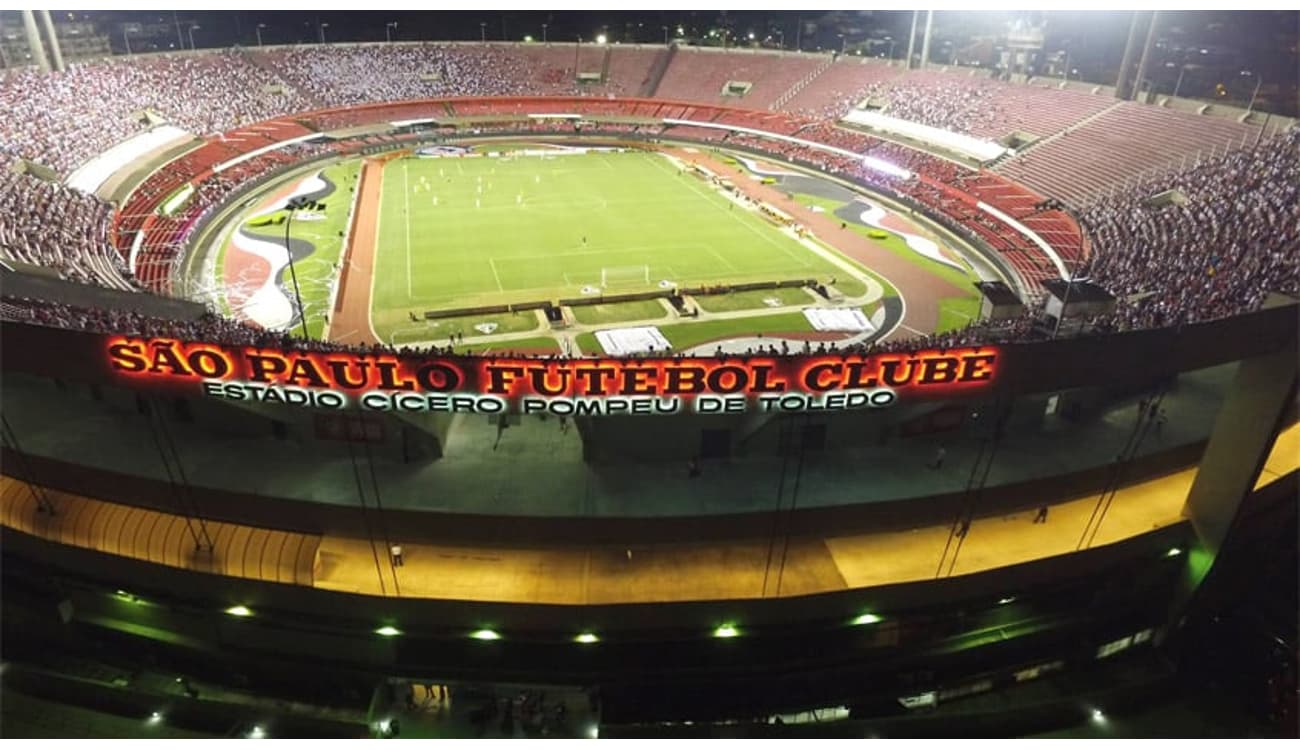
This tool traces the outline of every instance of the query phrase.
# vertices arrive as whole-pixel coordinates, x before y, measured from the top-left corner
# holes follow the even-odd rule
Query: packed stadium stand
[[[112,206],[86,193],[16,172],[0,173],[0,258],[53,269],[70,279],[128,290],[132,289],[131,276],[123,259],[113,251],[109,233],[113,216]]]
[[[1300,248],[1300,133],[1293,131],[1262,149],[1236,151],[1204,162],[1181,174],[1163,175],[1102,199],[1080,215],[1083,223],[1103,251],[1093,261],[1093,275],[1125,300],[1136,300],[1122,312],[1127,327],[1161,327],[1185,322],[1190,311],[1188,299],[1212,318],[1257,306],[1269,290],[1299,291],[1296,264]],[[1187,197],[1186,205],[1155,205],[1149,197],[1175,189]]]
[[[1300,129],[1221,110],[1121,102],[1105,87],[997,80],[984,69],[911,69],[853,56],[589,44],[431,43],[304,45],[119,58],[75,65],[64,74],[9,70],[0,81],[0,323],[5,333],[0,525],[4,534],[3,733],[101,731],[30,713],[14,685],[43,686],[48,701],[104,708],[131,734],[187,727],[232,736],[447,736],[450,730],[511,736],[827,736],[1033,734],[1061,725],[1117,733],[1119,711],[1176,689],[1175,661],[1233,637],[1190,638],[1183,629],[1241,581],[1259,582],[1270,607],[1295,615],[1268,562],[1296,538],[1296,306],[1275,293],[1300,297]],[[870,302],[827,275],[736,285],[766,306],[723,312],[778,327],[605,357],[577,338],[598,333],[573,311],[626,304],[698,334],[722,317],[696,301],[720,288],[685,291],[636,265],[630,294],[607,294],[606,272],[563,283],[588,298],[425,311],[407,283],[397,316],[413,337],[378,334],[371,299],[345,324],[344,287],[374,291],[381,263],[356,254],[355,236],[397,245],[377,227],[382,190],[405,196],[407,281],[413,254],[439,278],[460,273],[434,252],[411,252],[410,186],[384,183],[383,166],[421,166],[498,174],[517,167],[547,200],[560,193],[537,163],[574,170],[541,148],[636,151],[585,156],[614,184],[620,159],[654,162],[669,193],[686,184],[735,219],[756,206],[792,241],[873,275]],[[248,226],[267,227],[257,282],[289,303],[279,261],[318,288],[327,334],[303,338],[216,295]],[[863,108],[1007,147],[986,161],[843,118]],[[779,332],[796,316],[831,312],[898,321],[856,339],[808,329],[799,351]],[[339,251],[321,261],[291,245],[291,196],[329,203],[343,222],[307,226]],[[184,130],[166,147],[103,167],[113,175],[87,193],[71,177],[162,122]],[[725,261],[671,198],[627,193],[628,228],[655,240],[645,204],[663,203],[683,218],[683,252]],[[606,252],[584,234],[600,197],[557,232],[579,257]],[[902,408],[835,408],[832,400],[899,393]],[[1075,287],[1106,300],[1061,329]],[[534,239],[481,212],[511,252]],[[602,376],[622,395],[578,398],[577,382]],[[510,190],[503,202],[526,218],[551,207]],[[640,391],[640,376],[674,382],[681,390]],[[432,240],[459,221],[429,212]],[[539,250],[535,262],[569,271],[562,254]],[[709,413],[693,384],[728,397]],[[518,286],[486,260],[502,298]],[[1263,668],[1213,652],[1225,671]],[[734,268],[759,255],[744,233]],[[935,317],[904,326],[899,308]],[[662,401],[682,410],[646,418]],[[594,410],[627,401],[636,413]]]
[[[136,60],[117,59],[74,65],[66,73],[48,75],[26,70],[8,73],[0,90],[0,104],[10,115],[1,147],[6,154],[40,161],[65,173],[126,137],[146,129],[145,112],[152,111],[160,118],[200,135],[213,134],[289,112],[313,108],[312,102],[299,96],[281,80],[250,62],[245,54],[236,50],[192,55],[158,55]]]
[[[1094,256],[1110,269],[1128,267],[1127,255],[1144,251],[1125,242],[1115,224],[1098,220],[1151,187],[1158,171],[1161,187],[1194,179],[1206,201],[1204,179],[1214,165],[1268,155],[1287,164],[1295,139],[1265,137],[1259,125],[1112,99],[1095,91],[1002,82],[974,70],[902,70],[878,62],[831,56],[586,45],[367,44],[152,56],[79,65],[62,74],[12,73],[0,86],[0,100],[11,112],[0,148],[10,157],[24,158],[66,174],[94,155],[147,128],[152,116],[184,127],[208,141],[153,172],[128,195],[110,221],[105,205],[33,177],[8,177],[3,253],[14,261],[46,263],[70,278],[121,287],[136,282],[164,293],[190,234],[239,184],[328,148],[338,151],[347,145],[283,147],[286,142],[321,131],[379,122],[430,117],[473,117],[482,132],[516,130],[528,114],[573,112],[597,120],[605,132],[659,133],[670,120],[669,137],[745,147],[803,163],[904,196],[1005,258],[1035,295],[1041,282],[1062,275],[1037,243],[1044,241],[1072,272]],[[989,169],[975,169],[881,137],[835,125],[835,117],[865,100],[895,117],[991,139],[1019,132],[1035,140]],[[1260,239],[1276,250],[1256,262],[1220,267],[1215,273],[1244,275],[1247,288],[1270,283],[1294,286],[1293,248],[1285,233]],[[63,216],[61,238],[74,237],[78,249],[39,247],[50,215]],[[197,189],[177,214],[159,215],[159,205],[187,183]],[[865,166],[849,154],[868,155],[913,172],[904,180]],[[1177,208],[1181,227],[1228,219],[1192,207]],[[1275,207],[1277,185],[1265,178],[1246,192]],[[1222,208],[1236,221],[1261,221],[1242,201]],[[572,123],[531,122],[526,131],[574,133]],[[1043,205],[1047,198],[1059,199],[1084,215],[1086,232],[1061,207]],[[1040,239],[1010,229],[986,205],[1018,222]],[[656,102],[628,97],[655,87]],[[740,84],[735,96],[723,95],[728,81]],[[229,161],[239,166],[217,175],[213,169]],[[656,67],[669,63],[656,87]],[[515,99],[453,99],[504,95]],[[802,144],[763,135],[798,137]]]

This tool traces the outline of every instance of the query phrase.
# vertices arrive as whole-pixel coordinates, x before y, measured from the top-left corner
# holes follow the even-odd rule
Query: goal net
[[[601,284],[603,288],[634,287],[644,286],[650,284],[650,273],[648,265],[605,267],[601,269]]]

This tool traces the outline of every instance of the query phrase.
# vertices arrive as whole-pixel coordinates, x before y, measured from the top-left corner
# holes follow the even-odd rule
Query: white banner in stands
[[[998,143],[882,114],[874,111],[854,110],[847,114],[843,119],[848,122],[894,135],[899,135],[942,147],[985,163],[996,160],[1009,150]]]
[[[670,348],[669,343],[656,326],[639,327],[597,331],[595,336],[607,355],[614,356],[650,352],[667,352]]]
[[[810,308],[803,311],[805,316],[814,329],[820,331],[847,331],[860,332],[875,330],[870,322],[860,309],[856,308],[835,309],[819,308]]]

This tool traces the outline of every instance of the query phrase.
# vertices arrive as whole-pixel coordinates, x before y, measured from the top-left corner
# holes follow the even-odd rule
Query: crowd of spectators
[[[1172,325],[1222,317],[1257,309],[1269,291],[1300,294],[1300,131],[1293,130],[1275,139],[1198,165],[1185,172],[1163,176],[1097,202],[1079,216],[1097,248],[1090,272],[1093,280],[1121,298],[1117,324],[1122,328],[1142,328]],[[1173,189],[1186,199],[1155,203],[1150,197]]]
[[[253,53],[258,60],[292,85],[308,93],[322,106],[342,106],[435,97],[476,95],[481,96],[538,93],[530,89],[530,71],[522,58],[499,46],[483,46],[426,44],[422,45],[368,45],[341,47],[312,46]]]
[[[208,135],[289,112],[311,109],[311,105],[284,82],[248,60],[243,52],[229,50],[192,55],[157,55],[146,59],[114,58],[70,65],[64,73],[48,74],[27,68],[8,72],[0,82],[0,106],[6,114],[0,127],[0,151],[6,158],[23,157],[52,167],[67,174],[95,155],[147,127],[140,113],[150,109],[166,120],[199,135]]]
[[[416,356],[455,356],[456,346],[392,347],[381,343],[354,345],[293,337],[289,331],[273,331],[208,312],[189,320],[153,317],[135,311],[91,308],[19,296],[0,296],[0,319],[72,330],[143,337],[169,338],[182,341],[320,352],[346,352],[356,354],[394,354]],[[743,356],[798,356],[811,353],[851,355],[952,348],[1025,339],[1031,332],[1034,323],[1029,317],[981,324],[947,333],[868,343],[843,344],[835,341],[807,342],[803,348],[775,347],[749,349]],[[500,351],[489,355],[495,358],[564,359],[558,354]],[[680,352],[666,353],[651,352],[625,356],[631,360],[655,356],[679,358],[687,356]]]
[[[298,109],[441,96],[534,93],[537,76],[508,46],[430,45],[309,47],[260,52],[230,51],[89,63],[52,76],[17,70],[0,82],[0,102],[11,114],[0,127],[0,155],[30,157],[67,171],[141,125],[133,116],[146,107],[196,132],[219,131]],[[1096,249],[1092,267],[1083,271],[1120,297],[1120,313],[1097,325],[1119,329],[1170,325],[1224,316],[1256,308],[1268,290],[1300,292],[1300,156],[1300,135],[1293,131],[1283,137],[1200,164],[1183,173],[1162,176],[1103,199],[1081,214]],[[834,154],[803,145],[732,131],[675,125],[668,134],[749,147],[804,163],[923,205],[976,232],[1000,251],[1020,249],[991,219],[946,196],[944,185],[958,184],[969,174],[955,164],[822,121],[800,126],[790,121],[797,137],[843,148],[854,155]],[[110,241],[112,206],[59,184],[11,172],[0,179],[0,256],[54,268],[67,278],[129,288],[135,283]],[[889,114],[952,130],[967,131],[998,117],[998,81],[922,71],[907,77],[873,83],[868,92],[890,100]],[[327,146],[306,143],[282,152],[273,152],[202,183],[181,217],[168,221],[182,232],[250,179],[288,162],[322,152]],[[864,153],[918,173],[903,180],[863,164]],[[1177,188],[1185,200],[1154,206],[1148,196]],[[959,333],[959,341],[1018,330],[1002,326]],[[483,125],[484,132],[518,129],[519,125]],[[163,245],[179,247],[184,236],[163,237]],[[629,131],[637,126],[590,126],[612,131]],[[550,131],[555,124],[534,121],[531,128]]]
[[[878,97],[889,102],[884,114],[929,126],[960,133],[971,133],[997,115],[997,82],[984,78],[952,78],[921,72],[900,80],[875,83],[865,91],[866,97]]]
[[[127,289],[132,288],[130,272],[110,241],[110,230],[113,213],[112,205],[79,190],[22,173],[0,172],[0,257],[56,270],[66,279]]]

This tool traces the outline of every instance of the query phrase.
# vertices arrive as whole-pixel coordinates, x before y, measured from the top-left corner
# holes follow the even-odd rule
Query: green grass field
[[[662,280],[682,285],[836,276],[844,281],[844,271],[784,234],[756,214],[738,207],[699,179],[679,172],[664,156],[637,152],[514,158],[400,159],[384,167],[372,315],[375,330],[384,340],[411,339],[423,323],[412,324],[409,316],[426,310],[583,296],[584,288],[620,293],[657,288]]]
[[[596,325],[665,318],[670,312],[658,299],[617,303],[594,305],[578,305],[571,308],[575,320],[582,324]]]
[[[811,331],[812,327],[802,312],[787,312],[762,316],[689,322],[660,326],[659,330],[676,351],[688,349],[710,341],[745,335],[785,333]]]
[[[956,297],[941,299],[939,305],[939,320],[937,326],[937,332],[941,333],[966,327],[979,318],[982,300],[979,296],[974,297]]]
[[[445,343],[453,335],[463,336],[467,342],[482,336],[524,332],[536,330],[539,326],[538,314],[534,311],[523,311],[515,313],[486,314],[414,321],[409,320],[389,337],[390,342],[399,345],[421,342]]]
[[[455,347],[456,353],[465,353],[486,354],[502,352],[523,352],[540,354],[561,352],[560,343],[550,337],[531,337],[494,343],[486,343],[470,344]]]
[[[760,309],[775,306],[767,304],[769,300],[776,300],[780,306],[805,305],[813,305],[818,301],[819,297],[801,288],[782,288],[776,289],[738,292],[722,295],[698,295],[694,299],[705,312],[726,312],[753,309]]]

